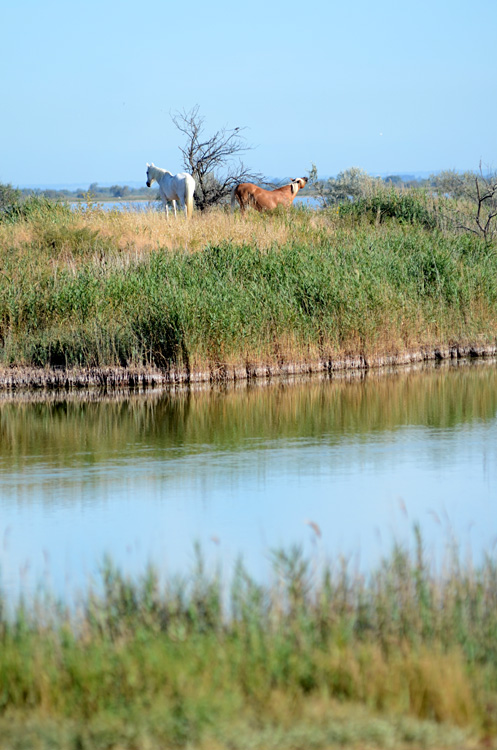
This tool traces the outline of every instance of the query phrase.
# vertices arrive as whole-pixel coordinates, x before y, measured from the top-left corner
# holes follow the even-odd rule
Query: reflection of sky
[[[143,448],[125,462],[117,455],[90,467],[59,467],[55,470],[41,456],[21,473],[10,474],[5,466],[0,476],[0,560],[4,588],[16,591],[20,580],[32,586],[45,577],[59,594],[83,587],[89,576],[94,574],[105,553],[109,553],[119,566],[132,572],[141,571],[149,559],[165,571],[184,572],[193,559],[193,541],[200,541],[205,552],[230,568],[240,552],[251,572],[259,576],[266,570],[269,549],[298,542],[311,554],[313,534],[305,520],[313,520],[321,529],[320,551],[333,558],[343,553],[355,563],[365,567],[390,551],[393,538],[411,540],[413,522],[421,522],[428,553],[439,556],[453,533],[464,552],[468,544],[476,555],[483,550],[490,550],[497,537],[497,419],[444,429],[409,427],[355,438],[349,434],[340,443],[323,435],[318,438],[250,442],[251,451],[214,451],[208,444],[191,456],[172,448],[161,455]]]

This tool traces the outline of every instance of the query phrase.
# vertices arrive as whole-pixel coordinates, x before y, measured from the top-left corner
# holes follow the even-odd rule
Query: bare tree
[[[492,239],[497,229],[494,220],[497,216],[497,173],[493,172],[484,173],[481,162],[480,163],[478,172],[467,172],[460,174],[453,171],[443,172],[431,178],[433,184],[442,195],[455,198],[454,207],[452,211],[452,222],[454,226],[482,237],[486,240]]]
[[[196,183],[195,196],[195,205],[201,210],[222,202],[230,195],[232,189],[241,182],[259,182],[263,179],[261,175],[250,171],[239,158],[240,154],[251,149],[241,132],[245,129],[238,127],[230,129],[225,126],[210,136],[204,135],[204,119],[199,112],[199,105],[188,111],[184,110],[171,116],[172,121],[186,138],[184,147],[180,147],[184,167],[194,178]]]
[[[497,178],[496,174],[486,177],[483,175],[480,163],[480,174],[475,177],[476,197],[477,208],[475,218],[477,229],[472,231],[480,234],[486,239],[490,239],[495,232],[495,228],[492,224],[493,219],[497,216]]]

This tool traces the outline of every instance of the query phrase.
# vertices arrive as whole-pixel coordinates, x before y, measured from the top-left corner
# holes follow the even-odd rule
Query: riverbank
[[[310,362],[270,364],[270,365],[247,363],[243,366],[219,367],[209,370],[191,372],[186,369],[178,370],[173,367],[165,369],[138,367],[78,368],[44,368],[0,367],[0,388],[9,390],[26,389],[66,390],[88,388],[153,388],[159,386],[168,386],[247,381],[322,373],[331,375],[340,372],[407,366],[417,363],[440,361],[495,357],[497,353],[497,343],[479,343],[434,347],[399,353],[372,356],[367,358],[362,355]]]
[[[74,212],[58,204],[45,204],[31,215],[0,224],[0,388],[63,388],[95,386],[111,387],[237,380],[310,372],[332,372],[347,368],[371,368],[423,360],[494,355],[497,343],[497,256],[493,246],[479,238],[416,221],[370,221],[368,217],[342,216],[339,211],[308,211],[304,209],[243,217],[222,211],[169,221],[155,212],[139,214],[90,209]]]

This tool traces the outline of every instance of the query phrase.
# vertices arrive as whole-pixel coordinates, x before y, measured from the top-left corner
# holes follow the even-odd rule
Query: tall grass
[[[46,367],[138,365],[192,369],[334,357],[346,353],[371,354],[427,345],[495,338],[497,261],[494,247],[474,237],[428,229],[419,222],[407,224],[394,220],[378,226],[335,214],[303,211],[242,219],[219,212],[187,221],[167,222],[161,214],[107,214],[97,209],[79,213],[39,210],[22,220],[0,224],[0,364]]]
[[[76,612],[42,597],[30,606],[20,603],[12,616],[0,611],[0,730],[17,727],[17,737],[26,737],[33,721],[42,737],[55,725],[83,747],[135,747],[157,742],[161,746],[249,747],[265,738],[272,747],[322,747],[357,743],[384,746],[437,744],[460,746],[469,736],[491,738],[497,730],[497,563],[489,555],[478,565],[463,563],[455,549],[439,572],[426,556],[420,531],[415,527],[413,548],[396,545],[377,569],[364,576],[339,559],[330,562],[306,558],[299,547],[272,552],[272,578],[264,583],[254,580],[239,561],[232,576],[229,596],[221,569],[207,566],[198,548],[191,574],[161,583],[152,567],[139,579],[126,578],[109,560],[104,561],[100,584],[87,592]],[[47,742],[45,746],[74,746]]]

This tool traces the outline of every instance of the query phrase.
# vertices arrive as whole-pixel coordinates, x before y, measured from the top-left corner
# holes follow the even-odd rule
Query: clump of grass
[[[151,567],[138,580],[125,576],[108,560],[103,564],[101,585],[85,595],[76,611],[43,599],[30,606],[21,603],[9,617],[5,610],[0,613],[0,729],[10,715],[17,722],[35,718],[45,728],[57,721],[73,738],[83,731],[96,736],[105,728],[114,743],[132,747],[140,734],[150,741],[174,746],[212,744],[233,747],[228,727],[251,726],[249,738],[281,730],[279,744],[301,732],[301,743],[313,736],[316,747],[367,741],[379,746],[422,735],[425,730],[447,737],[492,736],[497,730],[496,606],[497,564],[489,557],[468,570],[454,552],[440,575],[425,560],[420,532],[416,528],[414,550],[396,545],[378,569],[366,576],[353,573],[342,560],[318,565],[297,547],[274,552],[272,581],[256,582],[240,562],[235,569],[228,598],[220,569],[208,569],[198,549],[193,570],[185,578],[162,581]],[[355,717],[362,710],[364,727],[359,731]]]

